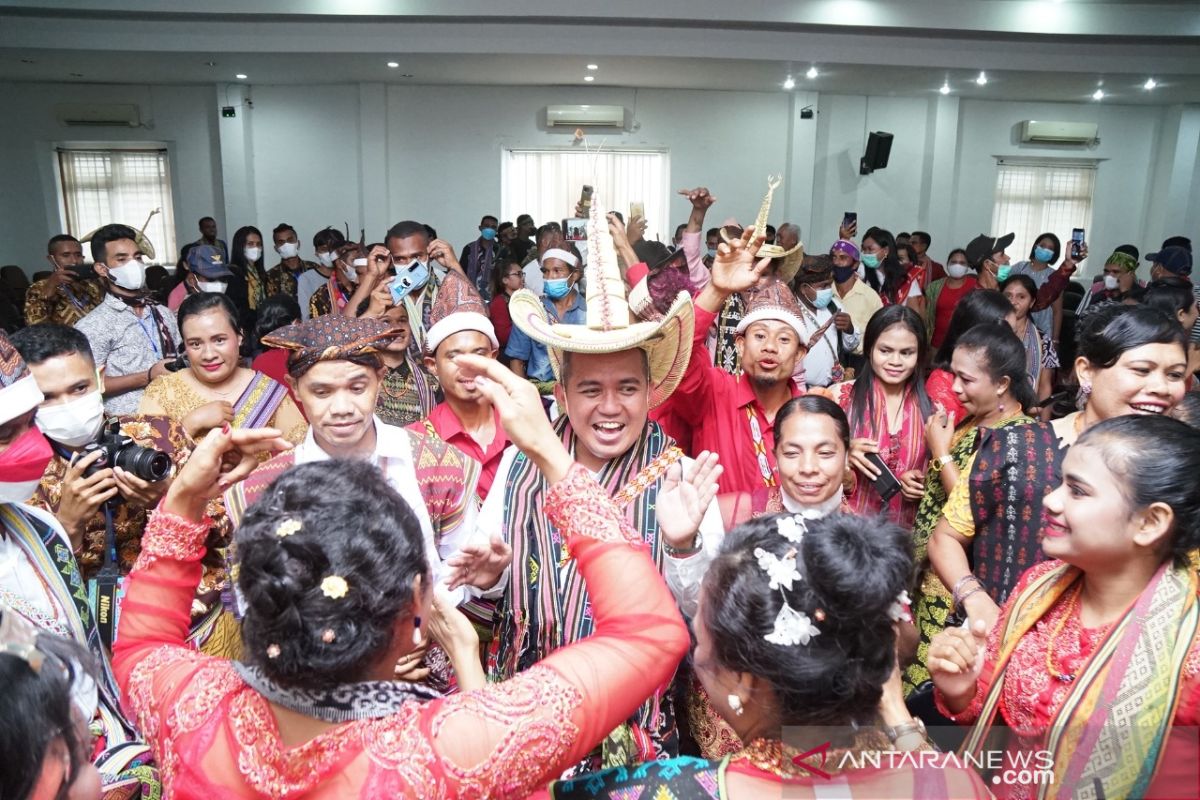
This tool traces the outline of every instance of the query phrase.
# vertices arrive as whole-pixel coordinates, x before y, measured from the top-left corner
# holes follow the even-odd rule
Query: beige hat
[[[526,288],[514,293],[510,299],[509,310],[513,323],[532,339],[546,345],[554,374],[561,378],[561,352],[604,354],[639,348],[646,352],[649,366],[652,409],[664,402],[680,383],[691,356],[694,321],[692,299],[686,291],[681,291],[661,319],[643,320],[631,313],[606,218],[598,209],[603,207],[594,193],[589,213],[586,304],[588,321],[584,325],[551,323],[541,299]]]

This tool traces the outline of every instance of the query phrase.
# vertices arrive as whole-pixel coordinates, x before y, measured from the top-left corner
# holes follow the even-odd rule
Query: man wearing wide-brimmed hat
[[[693,315],[691,298],[685,290],[658,304],[646,302],[643,320],[634,320],[607,224],[597,211],[592,211],[588,236],[586,325],[550,322],[540,299],[528,290],[515,293],[509,303],[514,325],[531,339],[546,346],[559,383],[554,394],[564,412],[554,425],[575,459],[592,472],[625,511],[627,520],[647,543],[660,567],[666,557],[684,558],[715,547],[723,533],[719,512],[714,501],[716,464],[712,456],[686,463],[675,442],[647,417],[650,409],[663,403],[677,387],[692,351]],[[500,465],[494,487],[484,504],[476,537],[485,541],[502,532],[513,548],[513,569],[500,575],[489,594],[501,600],[487,666],[492,679],[503,679],[528,668],[554,650],[593,633],[589,594],[559,535],[542,510],[548,485],[531,461],[515,448],[508,448]],[[656,694],[583,765],[587,767],[647,760],[679,751],[669,691]],[[687,513],[667,509],[661,487],[683,477],[702,487],[704,500]],[[691,548],[671,549],[663,539],[696,536]]]

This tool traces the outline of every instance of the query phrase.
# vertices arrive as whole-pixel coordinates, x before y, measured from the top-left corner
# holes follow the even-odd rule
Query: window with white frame
[[[139,231],[145,226],[144,234],[155,250],[153,263],[173,264],[177,257],[168,153],[166,149],[109,149],[63,145],[57,151],[64,229],[73,236],[82,237],[107,223],[125,224]]]
[[[668,242],[673,231],[668,216],[669,157],[666,152],[647,150],[606,150],[587,152],[581,149],[510,149],[503,152],[501,214],[503,219],[515,221],[520,214],[529,213],[538,224],[572,218],[584,185],[592,186],[597,200],[603,209],[620,211],[625,220],[629,221],[631,204],[639,203],[643,205],[647,222],[646,238]]]
[[[998,236],[1010,232],[1015,232],[1015,240],[1008,252],[1013,261],[1026,260],[1039,234],[1053,232],[1065,243],[1070,237],[1072,228],[1090,229],[1096,170],[1096,163],[1073,160],[1045,159],[998,159],[998,173],[991,231]]]

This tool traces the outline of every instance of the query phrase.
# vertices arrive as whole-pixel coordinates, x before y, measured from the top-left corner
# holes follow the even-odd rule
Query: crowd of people
[[[47,243],[51,272],[26,290],[22,326],[0,342],[0,725],[0,797],[654,797],[883,796],[980,797],[1200,795],[1195,729],[1200,716],[1200,408],[1197,309],[1190,240],[1175,236],[1141,260],[1137,245],[1118,246],[1088,288],[1073,280],[1088,246],[1043,233],[1024,261],[1009,263],[1014,236],[981,234],[934,261],[930,234],[845,224],[807,252],[796,224],[769,225],[771,191],[749,224],[706,224],[716,199],[705,187],[681,191],[692,210],[669,244],[645,239],[645,220],[603,212],[602,187],[572,215],[588,220],[586,241],[568,240],[558,224],[482,216],[477,239],[458,250],[422,221],[399,221],[375,244],[329,227],[313,235],[310,261],[292,225],[262,231],[245,225],[226,243],[209,217],[168,277],[145,264],[152,243],[122,223]],[[1012,768],[1045,753],[1041,772]],[[999,747],[999,763],[966,758]]]

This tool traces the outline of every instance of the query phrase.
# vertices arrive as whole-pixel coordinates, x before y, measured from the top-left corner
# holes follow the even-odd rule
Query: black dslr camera
[[[167,453],[135,444],[133,439],[121,433],[119,420],[111,419],[106,421],[98,440],[83,447],[85,455],[98,450],[104,453],[85,471],[85,476],[89,476],[102,469],[119,467],[144,481],[153,482],[161,481],[170,475],[172,463]]]

